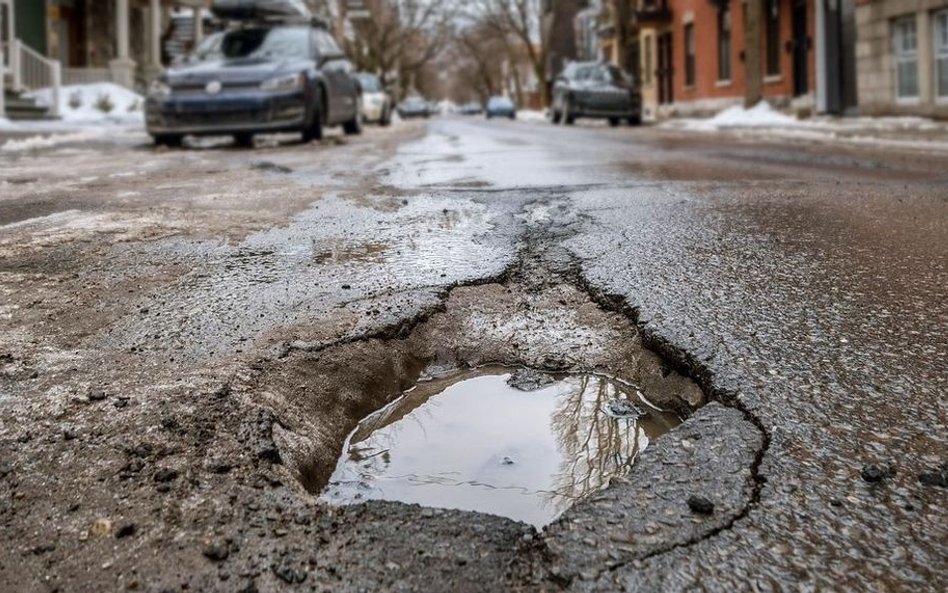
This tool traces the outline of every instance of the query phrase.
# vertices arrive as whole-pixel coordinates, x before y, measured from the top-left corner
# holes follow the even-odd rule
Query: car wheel
[[[516,115],[514,114],[510,114],[509,119],[514,120],[516,119]]]
[[[254,134],[250,133],[242,133],[240,134],[235,134],[233,138],[236,146],[243,148],[254,148]]]
[[[392,121],[392,112],[390,108],[385,108],[380,119],[379,125],[385,127],[389,126]]]
[[[562,118],[562,114],[558,111],[557,110],[553,110],[551,116],[551,120],[553,124],[559,124]]]
[[[181,135],[158,135],[152,137],[156,146],[165,146],[171,148],[178,148],[182,146],[183,138]]]
[[[617,127],[621,123],[619,118],[615,117],[611,117],[613,118],[609,118],[609,125],[612,127]]]
[[[343,128],[345,135],[357,135],[361,134],[363,130],[362,107],[361,98],[356,98],[356,112],[352,120],[344,123]]]
[[[575,122],[575,116],[572,110],[572,99],[568,97],[564,102],[564,111],[563,120],[566,125],[573,125]]]
[[[302,131],[303,141],[307,143],[322,140],[323,136],[324,119],[325,115],[323,109],[322,92],[318,91],[316,97],[312,111],[310,124]]]
[[[642,122],[642,119],[640,115],[635,116],[631,117],[628,120],[629,126],[635,127],[636,126],[640,126]]]

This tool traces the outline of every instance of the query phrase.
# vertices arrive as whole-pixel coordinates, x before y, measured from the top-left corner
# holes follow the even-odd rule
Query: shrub
[[[83,104],[81,91],[77,90],[70,94],[68,101],[68,104],[71,109],[76,110],[82,107]]]
[[[104,93],[99,95],[95,104],[95,108],[107,114],[113,110],[115,106],[107,93]]]

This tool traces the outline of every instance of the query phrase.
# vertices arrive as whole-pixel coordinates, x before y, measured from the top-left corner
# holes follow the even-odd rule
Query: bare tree
[[[549,103],[548,90],[544,83],[547,79],[547,62],[545,52],[547,46],[545,29],[542,25],[543,7],[541,0],[473,0],[468,11],[469,16],[492,30],[503,39],[515,38],[522,48],[534,71],[535,76],[541,84],[541,100],[544,105]],[[508,51],[512,50],[512,46],[508,45]]]
[[[365,4],[370,16],[353,21],[354,38],[345,41],[349,53],[359,69],[378,73],[386,84],[393,82],[392,78],[397,76],[400,86],[407,92],[404,83],[413,86],[422,72],[439,54],[445,47],[450,38],[451,23],[455,10],[454,3],[449,0],[366,0]]]

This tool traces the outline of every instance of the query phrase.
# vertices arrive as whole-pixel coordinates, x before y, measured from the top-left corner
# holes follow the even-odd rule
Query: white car
[[[387,126],[391,123],[393,110],[392,99],[385,90],[377,76],[369,73],[359,73],[357,76],[362,89],[362,109],[364,122],[376,123],[382,126]]]

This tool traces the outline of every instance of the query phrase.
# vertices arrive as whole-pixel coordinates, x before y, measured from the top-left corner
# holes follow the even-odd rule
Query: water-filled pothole
[[[541,527],[551,522],[572,504],[607,485],[610,479],[628,472],[637,456],[651,441],[681,422],[677,415],[654,407],[636,387],[596,374],[531,375],[524,381],[510,380],[515,371],[504,367],[491,367],[420,383],[389,405],[362,420],[346,440],[341,457],[320,499],[333,504],[351,504],[373,499],[399,501],[433,507],[478,511],[507,517]]]

